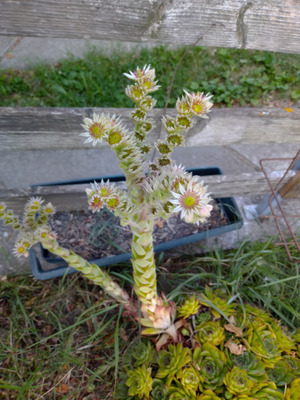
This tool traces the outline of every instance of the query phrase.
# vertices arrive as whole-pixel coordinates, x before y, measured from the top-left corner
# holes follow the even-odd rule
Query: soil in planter
[[[108,257],[113,255],[117,255],[131,251],[130,247],[132,236],[130,228],[121,226],[119,218],[106,209],[102,209],[99,213],[86,212],[82,211],[64,212],[58,212],[48,219],[52,228],[57,234],[57,239],[60,245],[66,248],[71,249],[83,257],[88,260]],[[216,201],[212,201],[213,209],[210,217],[208,221],[200,225],[186,223],[181,220],[179,212],[167,220],[161,218],[156,220],[153,234],[154,244],[158,244],[192,235],[215,228],[227,225],[227,220]],[[56,256],[51,254],[51,258]]]

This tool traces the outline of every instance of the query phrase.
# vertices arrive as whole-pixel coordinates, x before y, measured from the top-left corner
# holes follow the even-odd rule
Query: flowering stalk
[[[212,96],[201,93],[186,93],[176,104],[177,114],[175,118],[167,116],[161,120],[166,132],[166,138],[157,141],[154,145],[159,154],[158,159],[148,165],[147,158],[153,146],[147,142],[147,135],[154,127],[154,121],[146,116],[157,102],[150,95],[159,88],[155,79],[155,70],[148,66],[123,74],[134,82],[125,91],[136,107],[130,116],[136,127],[131,133],[126,129],[118,117],[104,114],[98,115],[94,113],[93,118],[84,118],[83,125],[85,142],[95,145],[103,140],[115,151],[126,178],[126,189],[107,182],[94,183],[86,190],[89,207],[95,213],[105,207],[119,216],[122,225],[129,225],[133,233],[132,248],[132,261],[135,292],[141,304],[142,317],[141,324],[146,327],[144,334],[168,333],[176,341],[179,321],[175,322],[176,314],[175,304],[167,301],[163,294],[158,295],[156,285],[156,271],[153,248],[152,233],[155,219],[161,217],[166,219],[175,213],[180,213],[181,218],[189,223],[199,224],[209,217],[212,207],[209,203],[210,199],[203,184],[190,174],[185,172],[181,166],[176,166],[170,158],[173,148],[184,144],[184,134],[192,125],[193,116],[205,118],[213,104],[209,101]],[[27,253],[28,247],[37,241],[41,241],[44,247],[64,258],[69,264],[82,272],[96,283],[101,285],[106,292],[137,315],[128,296],[105,272],[84,260],[73,252],[62,248],[58,245],[55,235],[47,225],[48,217],[54,210],[50,203],[43,208],[41,199],[33,198],[26,207],[25,212],[24,227],[20,226],[19,221],[10,214],[2,212],[5,222],[22,233],[14,253],[19,255]]]
[[[42,206],[43,200],[37,197],[30,199],[25,208],[23,223],[19,223],[19,218],[13,214],[12,210],[6,210],[5,204],[0,203],[0,219],[3,219],[5,225],[11,225],[15,229],[19,231],[19,237],[15,246],[14,253],[17,257],[24,256],[28,256],[28,251],[30,247],[39,242],[48,250],[64,259],[69,265],[82,273],[96,284],[101,286],[106,293],[123,305],[126,311],[135,318],[137,319],[138,315],[137,309],[134,305],[129,297],[128,293],[112,280],[110,276],[95,264],[91,264],[81,257],[70,250],[59,246],[57,241],[55,232],[53,232],[48,224],[48,217],[56,211],[50,202],[46,206]]]

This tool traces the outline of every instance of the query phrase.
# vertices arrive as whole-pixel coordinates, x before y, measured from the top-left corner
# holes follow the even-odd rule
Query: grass
[[[110,299],[106,298],[98,287],[90,283],[78,274],[74,274],[62,278],[40,282],[28,276],[2,278],[0,282],[0,398],[12,400],[34,399],[83,400],[112,399],[119,365],[130,343],[137,338],[138,329],[132,321],[122,318],[119,310]],[[283,249],[272,245],[271,240],[267,243],[243,243],[238,250],[223,251],[219,250],[206,256],[164,260],[163,254],[159,255],[158,278],[159,289],[164,291],[169,298],[178,302],[188,293],[202,290],[207,284],[215,288],[224,288],[231,298],[256,305],[263,306],[292,330],[300,325],[300,298],[299,263],[290,263]],[[111,267],[121,284],[127,285],[127,277],[132,272],[128,264]]]
[[[155,67],[161,87],[155,96],[158,101],[157,107],[163,107],[167,88],[171,81],[174,70],[186,48],[170,49],[162,46],[151,49],[144,49],[127,54],[114,53],[109,57],[93,51],[89,52],[84,59],[76,59],[71,57],[53,66],[40,65],[25,71],[4,70],[0,72],[0,106],[91,107],[132,107],[132,103],[125,95],[124,88],[129,81],[121,73],[149,63]],[[191,91],[199,91],[210,92],[214,94],[214,103],[218,106],[262,105],[277,100],[283,100],[288,105],[300,100],[300,55],[231,49],[194,47],[184,58],[178,69],[170,98],[169,105],[174,106],[178,96],[182,96],[182,88]]]

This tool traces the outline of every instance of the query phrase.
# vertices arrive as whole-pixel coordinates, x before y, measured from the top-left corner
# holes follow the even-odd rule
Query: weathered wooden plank
[[[133,124],[129,119],[130,109],[76,108],[8,108],[2,107],[0,111],[0,150],[4,151],[21,150],[46,150],[69,149],[83,149],[92,148],[91,144],[84,144],[84,139],[78,135],[83,131],[81,124],[84,116],[92,116],[94,111],[119,115],[127,126],[132,128]],[[195,119],[193,128],[186,134],[186,147],[213,145],[221,145],[261,143],[300,143],[299,127],[300,123],[300,108],[295,108],[293,112],[287,112],[283,109],[275,108],[226,108],[222,109],[214,109],[209,115],[210,119]],[[156,140],[158,135],[162,113],[162,109],[155,109],[149,114],[156,122],[156,127],[149,137],[150,141]],[[168,115],[175,115],[175,109],[168,109]],[[105,148],[106,143],[101,145],[97,145],[94,149]]]
[[[87,210],[87,204],[86,195],[84,189],[90,185],[87,184],[81,184],[77,185],[41,186],[25,189],[20,189],[4,190],[0,191],[0,202],[5,202],[9,208],[20,214],[23,213],[24,205],[30,196],[40,196],[44,198],[46,202],[52,202],[58,211],[79,210]],[[217,198],[237,196],[262,195],[270,191],[263,173],[245,174],[246,173],[235,176],[217,175],[212,176],[208,176],[201,178],[213,198]],[[275,171],[269,175],[271,183],[275,185],[284,172],[282,171]],[[284,182],[287,182],[296,172],[290,171]]]
[[[280,194],[282,198],[300,198],[300,171],[297,171],[296,175],[289,180],[284,186],[283,188],[279,190],[279,194]]]
[[[199,39],[198,45],[224,47],[230,47],[300,53],[300,3],[296,0],[219,0],[212,1],[202,0],[191,0],[187,1],[177,0],[128,0],[124,1],[116,0],[75,0],[55,1],[43,0],[9,1],[1,0],[0,35],[43,37],[78,38],[87,38],[139,42],[149,42],[179,44],[192,44]]]

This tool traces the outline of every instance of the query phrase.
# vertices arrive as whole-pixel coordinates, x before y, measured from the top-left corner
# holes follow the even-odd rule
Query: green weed
[[[128,347],[137,336],[138,327],[128,318],[120,318],[120,311],[112,301],[105,297],[99,287],[90,283],[78,273],[48,281],[37,281],[29,276],[9,277],[0,280],[0,398],[12,400],[35,399],[79,400],[112,399],[118,368],[126,354]],[[238,299],[243,304],[248,303],[262,307],[274,317],[292,329],[300,326],[300,275],[299,264],[289,262],[285,252],[281,247],[274,246],[271,241],[264,243],[243,243],[238,249],[227,251],[218,250],[206,255],[164,260],[163,253],[158,258],[158,287],[171,299],[179,300],[189,294],[202,291],[206,284],[213,289],[225,288],[231,300]],[[114,276],[125,286],[132,282],[130,264],[110,266]]]
[[[83,60],[72,57],[53,66],[40,65],[25,71],[4,70],[0,72],[0,90],[1,106],[93,107],[132,107],[131,103],[125,94],[123,89],[127,82],[125,77],[120,77],[120,72],[134,70],[139,65],[150,64],[155,67],[160,80],[161,89],[157,92],[158,107],[163,107],[166,92],[175,68],[186,48],[169,49],[163,46],[150,49],[145,49],[125,54],[115,53],[109,57],[91,50]],[[285,102],[297,102],[300,98],[300,55],[296,55],[244,50],[193,47],[186,55],[178,68],[169,102],[170,107],[175,105],[177,97],[182,95],[182,87],[189,91],[201,91],[214,93],[214,102],[217,106],[254,105],[263,104],[283,98]]]

